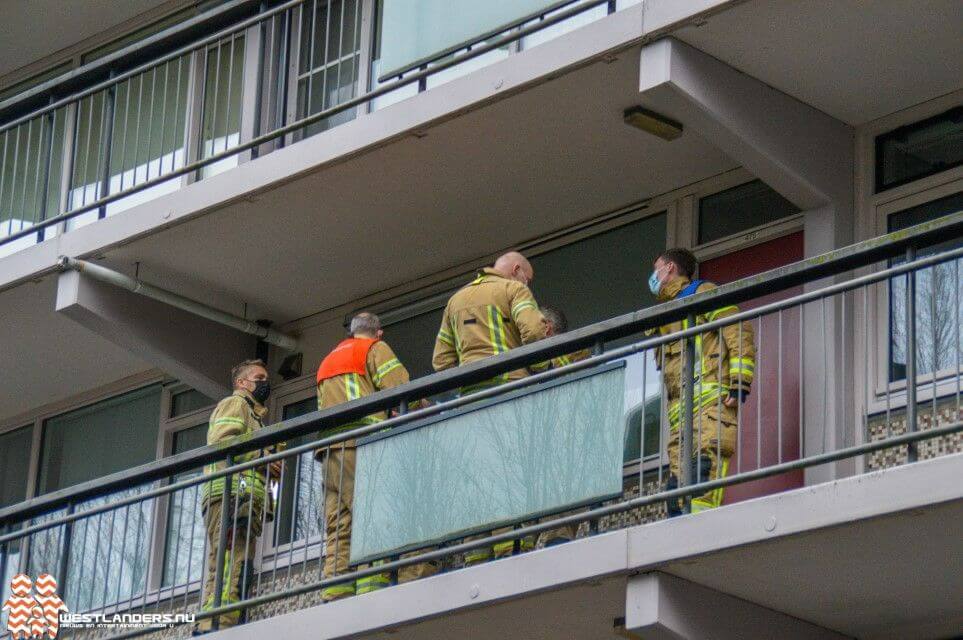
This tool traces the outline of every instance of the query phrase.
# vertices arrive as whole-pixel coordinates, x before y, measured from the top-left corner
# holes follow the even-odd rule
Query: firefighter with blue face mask
[[[682,397],[684,342],[679,340],[662,345],[655,353],[656,363],[662,372],[670,432],[667,450],[670,462],[670,474],[667,489],[677,488],[682,463],[691,465],[690,477],[693,483],[726,477],[737,440],[738,419],[737,406],[749,396],[755,365],[755,351],[752,325],[747,322],[737,322],[694,336],[695,356],[693,366],[693,433],[692,460],[681,461],[680,429],[683,422]],[[654,263],[648,286],[661,303],[710,291],[717,286],[710,282],[693,279],[698,264],[694,255],[687,249],[677,248],[664,251]],[[719,488],[691,498],[691,512],[696,513],[719,506],[723,499],[723,489]],[[696,326],[736,315],[740,310],[732,304],[697,315]],[[680,320],[658,328],[663,337],[689,328],[687,321]],[[670,517],[681,514],[681,504],[670,500],[667,506]]]

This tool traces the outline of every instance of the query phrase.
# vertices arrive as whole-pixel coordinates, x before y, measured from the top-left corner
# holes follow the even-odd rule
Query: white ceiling
[[[902,0],[804,0],[758,0],[739,4],[710,18],[705,26],[684,28],[673,35],[766,83],[852,125],[858,125],[963,87],[963,3],[959,0],[927,0],[919,3]]]
[[[170,0],[4,0],[0,2],[3,18],[0,22],[0,77],[40,59],[83,41],[161,5],[170,4]]]

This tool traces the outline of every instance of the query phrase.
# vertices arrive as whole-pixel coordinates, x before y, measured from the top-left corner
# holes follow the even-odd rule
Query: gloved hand
[[[730,408],[736,406],[737,401],[741,400],[742,403],[745,403],[749,395],[749,389],[730,389],[728,398],[724,402],[725,406],[730,407]]]

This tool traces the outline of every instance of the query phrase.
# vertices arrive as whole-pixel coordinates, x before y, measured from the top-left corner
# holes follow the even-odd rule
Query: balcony
[[[639,0],[552,2],[547,10],[526,14],[507,25],[491,15],[500,28],[479,34],[480,26],[471,22],[459,25],[465,38],[448,44],[462,32],[446,34],[438,43],[440,54],[423,42],[430,54],[413,64],[406,56],[420,56],[395,38],[382,45],[383,34],[411,28],[389,10],[386,17],[375,0],[341,0],[329,3],[291,0],[223,26],[249,2],[230,2],[120,49],[90,54],[86,65],[38,83],[0,102],[0,257],[134,207],[379,110],[619,11],[639,4]],[[206,21],[219,29],[197,39]],[[386,54],[396,69],[382,69],[381,56]]]
[[[203,447],[0,510],[0,574],[52,572],[74,613],[168,612],[206,617],[246,608],[250,624],[217,632],[228,638],[278,633],[288,637],[447,637],[471,628],[478,637],[540,637],[578,628],[577,638],[610,637],[616,627],[639,635],[668,632],[702,638],[707,627],[692,613],[708,602],[718,612],[710,622],[751,636],[783,628],[780,637],[940,637],[958,630],[960,572],[927,570],[945,563],[959,540],[960,474],[960,291],[958,242],[963,216],[958,213],[726,285],[703,294],[611,319],[455,370],[437,374],[327,410],[306,412],[228,446]],[[737,413],[737,442],[725,477],[680,476],[681,487],[669,488],[667,440],[700,441],[699,385],[684,377],[679,426],[669,425],[656,364],[668,348],[694,354],[696,338],[745,327],[755,335],[757,369],[753,392]],[[273,523],[263,513],[261,542],[244,601],[198,611],[206,543],[199,506],[200,487],[213,479],[236,477],[271,461],[282,465],[271,491],[278,505]],[[324,579],[319,566],[327,554],[317,521],[325,483],[313,452],[359,441],[350,570]],[[396,583],[403,568],[431,561],[445,570],[438,575],[322,606],[317,595],[326,586],[386,571]],[[901,329],[894,335],[889,374],[881,390],[867,374],[877,361],[868,342],[853,343],[851,327],[887,307]],[[461,387],[584,348],[595,349],[589,359],[467,396],[452,395]],[[725,492],[722,507],[666,519],[666,501],[688,501],[713,489]],[[742,307],[738,314],[663,336],[650,336],[653,329],[731,305]],[[516,556],[465,568],[466,552],[510,541]],[[319,438],[317,433],[390,408],[400,411],[385,422]],[[542,549],[538,535],[564,525],[578,530],[574,541]],[[284,441],[288,449],[253,462],[237,462],[243,454]],[[819,471],[836,467],[836,481],[821,484]],[[130,637],[152,631],[117,629],[107,637]],[[407,412],[409,402],[434,398],[429,407]],[[674,606],[690,627],[662,615]],[[223,470],[203,476],[203,465],[226,462]],[[226,534],[216,541],[218,558],[228,545]],[[825,427],[831,420],[843,420],[835,432]]]

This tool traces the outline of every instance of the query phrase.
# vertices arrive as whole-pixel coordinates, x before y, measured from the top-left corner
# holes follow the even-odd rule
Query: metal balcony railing
[[[617,9],[616,0],[578,0],[510,26],[495,34],[487,33],[382,83],[376,78],[375,29],[376,0],[291,0],[270,8],[267,2],[256,15],[137,66],[102,69],[103,62],[90,63],[91,71],[109,77],[61,98],[60,93],[84,75],[85,68],[69,72],[63,85],[51,80],[43,85],[49,104],[0,122],[0,255],[120,211],[349,120],[399,96],[399,90],[424,91],[445,72],[496,49],[515,50],[523,39],[599,8],[610,14]],[[0,104],[4,112],[17,114],[19,97]],[[31,90],[22,96],[23,104],[33,104],[41,97]],[[161,35],[150,37],[145,44],[157,49]],[[135,55],[140,44],[123,51]]]
[[[273,615],[269,604],[384,572],[396,583],[402,570],[434,561],[450,571],[461,566],[467,553],[506,542],[514,552],[524,552],[545,532],[571,526],[581,536],[664,516],[667,503],[687,511],[692,497],[718,491],[731,500],[802,486],[801,471],[848,460],[857,472],[934,456],[963,430],[960,399],[960,245],[963,216],[959,213],[722,286],[712,291],[621,316],[325,410],[288,420],[223,446],[205,447],[0,509],[0,575],[47,572],[56,575],[71,611],[195,613],[200,620],[243,609],[253,618]],[[754,333],[755,379],[748,401],[735,409],[735,443],[725,445],[701,422],[723,399],[696,408],[710,377],[704,362],[702,380],[694,378],[698,345],[732,330]],[[313,456],[317,450],[338,451],[354,440],[358,446],[352,564],[338,574],[325,576],[321,566],[334,549],[325,548],[318,519],[327,486],[343,476],[343,462],[329,456],[327,479]],[[676,353],[684,353],[679,401],[660,408],[653,433],[639,433],[640,463],[619,487],[624,426],[645,432],[652,399],[627,408],[621,392],[635,359],[663,364]],[[205,483],[265,473],[269,462],[280,466],[268,483],[272,496],[298,495],[280,503],[272,523],[265,509],[248,518],[237,493],[227,489],[217,539],[208,542],[199,497]],[[222,558],[239,532],[261,534],[262,555],[252,574],[245,574],[242,602],[222,601],[223,574],[202,587],[206,557]],[[591,346],[594,355],[577,363],[408,412],[415,402]],[[704,478],[703,469],[681,464],[706,441],[729,471]],[[317,434],[382,410],[396,413],[382,422],[323,437]],[[241,463],[242,455],[284,442],[288,449]],[[685,319],[689,328],[650,338],[654,330]],[[743,304],[736,314],[712,321],[713,310]],[[165,535],[152,535],[150,523],[166,519]],[[674,429],[665,423],[674,406],[682,409]],[[853,326],[886,328],[879,339]],[[116,637],[134,637],[151,629],[122,630]],[[678,485],[668,485],[668,468],[678,468]],[[224,468],[203,475],[203,465],[220,462]],[[873,345],[884,344],[882,359]]]

